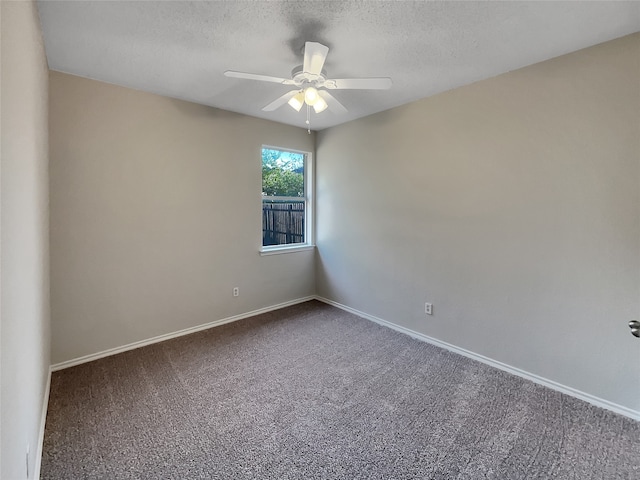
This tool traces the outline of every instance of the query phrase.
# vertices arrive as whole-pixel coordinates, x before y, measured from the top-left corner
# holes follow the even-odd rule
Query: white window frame
[[[260,205],[260,255],[269,255],[289,253],[311,250],[315,248],[314,235],[314,188],[314,160],[311,152],[278,146],[266,145],[262,145],[259,152],[260,166],[260,171],[262,171],[262,150],[267,149],[298,153],[304,155],[304,197],[273,197],[283,201],[292,201],[299,202],[304,199],[305,205],[304,215],[305,231],[305,243],[262,246],[263,237],[262,214],[264,196],[263,198],[261,194]],[[260,176],[260,192],[262,192],[262,173]]]

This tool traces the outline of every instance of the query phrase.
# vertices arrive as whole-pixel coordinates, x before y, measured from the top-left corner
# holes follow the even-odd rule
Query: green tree
[[[262,189],[263,195],[270,196],[289,196],[300,197],[304,196],[303,154],[292,154],[282,155],[288,153],[276,150],[268,149],[262,149]]]

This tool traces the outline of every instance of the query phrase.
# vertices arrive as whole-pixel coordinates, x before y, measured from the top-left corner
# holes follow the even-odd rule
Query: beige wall
[[[640,412],[640,341],[631,336],[626,322],[640,315],[640,79],[640,33],[320,132],[317,138],[317,287],[320,295],[353,308]],[[424,315],[424,302],[434,303],[434,316]]]
[[[263,144],[313,151],[314,136],[300,129],[51,71],[50,76],[50,150],[52,307],[52,364],[315,294],[314,251],[261,257],[261,190],[260,149]],[[231,289],[240,287],[240,296],[234,299]]]
[[[48,205],[47,67],[35,3],[2,1],[0,6],[1,26],[1,124],[0,245],[1,317],[0,422],[1,426],[0,477],[4,479],[21,479],[27,477],[25,454],[30,445],[29,476],[33,478],[38,459],[41,416],[50,363],[49,350]]]

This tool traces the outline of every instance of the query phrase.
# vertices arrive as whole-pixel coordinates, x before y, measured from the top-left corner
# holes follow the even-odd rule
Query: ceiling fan
[[[303,65],[293,68],[290,79],[264,75],[233,71],[224,71],[225,76],[229,77],[276,83],[296,87],[262,108],[263,111],[273,111],[287,103],[298,112],[305,104],[313,108],[317,114],[328,108],[336,113],[346,113],[347,109],[333,96],[326,90],[351,89],[361,89],[384,90],[391,88],[393,81],[389,78],[363,78],[329,79],[323,69],[329,48],[317,42],[305,42]]]

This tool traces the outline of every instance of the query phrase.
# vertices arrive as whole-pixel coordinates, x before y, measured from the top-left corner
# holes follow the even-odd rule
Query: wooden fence
[[[274,245],[281,245],[299,243],[304,243],[305,239],[305,227],[304,220],[305,206],[304,202],[263,202],[263,246]]]

